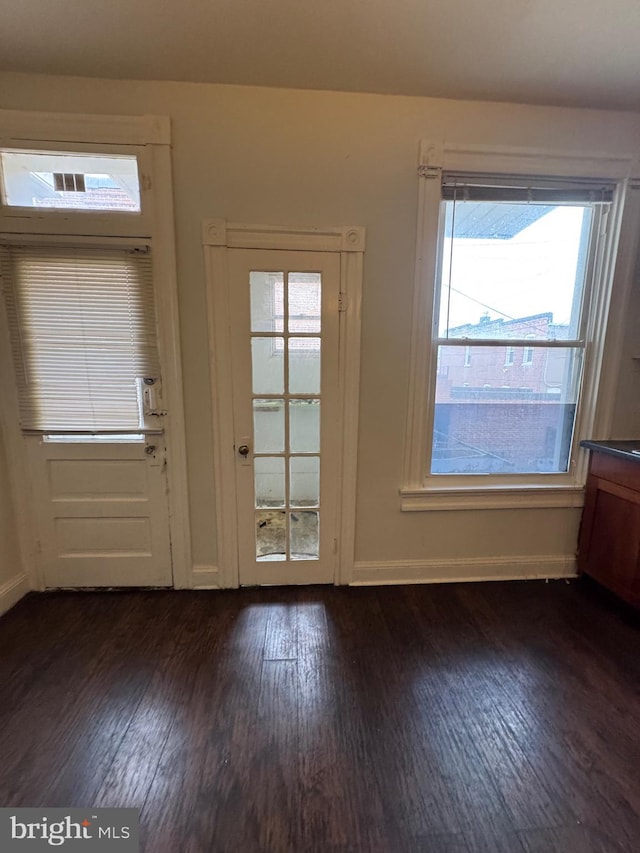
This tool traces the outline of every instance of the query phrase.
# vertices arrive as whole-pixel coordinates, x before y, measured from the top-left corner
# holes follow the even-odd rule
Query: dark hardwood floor
[[[254,853],[451,851],[601,853],[640,851],[640,629],[637,617],[584,581],[365,588],[272,588],[217,592],[54,593],[29,596],[0,621],[0,806],[134,806],[140,808],[145,853]]]

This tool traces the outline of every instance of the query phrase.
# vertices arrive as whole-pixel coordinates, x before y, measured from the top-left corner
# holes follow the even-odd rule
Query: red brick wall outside
[[[568,328],[552,325],[552,315],[547,313],[511,321],[485,319],[479,323],[450,330],[451,337],[470,339],[470,346],[441,346],[437,371],[435,437],[432,469],[434,473],[457,472],[515,473],[565,470],[575,407],[567,386],[572,350],[515,346],[508,356],[508,346],[473,346],[473,339],[524,339],[531,334],[536,340],[567,339]]]
[[[548,403],[487,402],[475,403],[438,403],[435,415],[435,438],[432,471],[436,473],[529,473],[565,470],[575,408],[574,404]]]
[[[552,314],[546,313],[532,317],[509,321],[489,321],[457,328],[450,331],[450,337],[469,338],[470,346],[441,347],[437,375],[436,402],[452,400],[451,389],[456,388],[522,388],[534,393],[551,393],[562,384],[565,351],[539,348],[533,348],[527,353],[531,357],[525,360],[526,346],[513,346],[512,356],[507,364],[507,346],[485,347],[472,346],[474,339],[511,338],[522,339],[531,334],[536,340],[567,339],[567,327],[552,326]]]

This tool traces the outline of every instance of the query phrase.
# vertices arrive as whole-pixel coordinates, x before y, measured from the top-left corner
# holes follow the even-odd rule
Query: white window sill
[[[584,502],[584,487],[578,484],[549,486],[543,485],[496,486],[434,487],[427,487],[420,489],[404,489],[400,490],[401,502],[401,510],[409,512],[439,510],[500,509],[555,508],[570,508],[581,507]]]

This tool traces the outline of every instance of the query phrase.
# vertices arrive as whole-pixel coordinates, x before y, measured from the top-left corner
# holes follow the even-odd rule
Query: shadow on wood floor
[[[335,853],[403,853],[407,851],[635,853],[640,849],[640,630],[637,618],[587,582],[561,581],[365,588],[314,587],[201,592],[52,593],[29,596],[0,621],[0,806],[133,806],[140,809],[145,853]]]

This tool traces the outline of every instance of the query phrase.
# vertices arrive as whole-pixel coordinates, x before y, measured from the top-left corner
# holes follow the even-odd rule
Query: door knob
[[[247,444],[243,444],[238,447],[238,452],[241,456],[246,457],[248,456],[249,452],[249,448]]]

